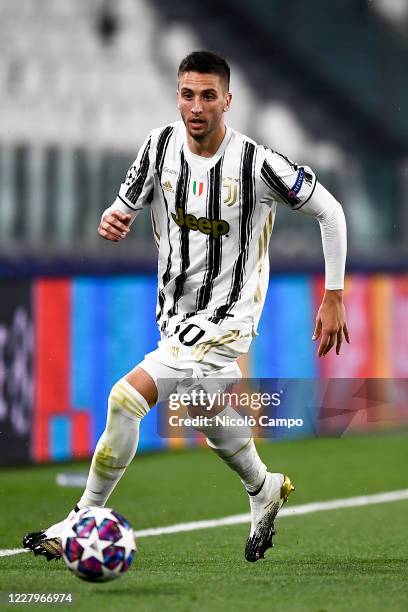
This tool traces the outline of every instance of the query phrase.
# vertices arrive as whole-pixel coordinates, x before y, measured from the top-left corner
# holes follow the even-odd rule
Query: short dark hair
[[[185,57],[181,62],[178,71],[178,79],[183,73],[190,72],[207,73],[219,75],[224,80],[227,90],[229,89],[230,79],[230,68],[226,60],[221,56],[215,53],[208,51],[194,51]]]

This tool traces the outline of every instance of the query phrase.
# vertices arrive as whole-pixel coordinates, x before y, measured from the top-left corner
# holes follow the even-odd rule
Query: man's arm
[[[302,213],[316,218],[320,225],[325,263],[325,294],[317,315],[313,340],[321,339],[318,351],[319,357],[326,355],[336,343],[336,351],[338,355],[344,335],[348,343],[350,341],[346,323],[343,299],[344,278],[347,244],[345,217],[341,205],[317,180],[313,172],[309,167],[296,164],[284,156],[269,149],[261,148],[262,153],[261,158],[260,176],[265,184],[269,187],[274,199],[293,210],[298,210]]]
[[[153,185],[153,175],[152,136],[150,135],[140,149],[136,159],[128,171],[124,182],[121,184],[118,195],[112,205],[104,211],[98,229],[98,233],[104,238],[108,240],[117,242],[126,237],[130,230],[129,228],[131,224],[144,207],[150,204]]]
[[[312,337],[314,341],[321,339],[317,353],[319,357],[326,355],[336,344],[336,354],[339,354],[343,338],[350,343],[343,300],[344,276],[347,246],[346,225],[343,209],[339,203],[321,184],[317,182],[312,197],[299,210],[305,214],[317,218],[320,226],[325,262],[325,294],[317,314],[314,332]]]

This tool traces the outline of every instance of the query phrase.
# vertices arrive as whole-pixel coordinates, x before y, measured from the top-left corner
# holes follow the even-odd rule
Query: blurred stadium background
[[[107,395],[112,384],[155,346],[158,336],[155,324],[156,253],[148,215],[141,216],[124,244],[109,244],[98,237],[96,230],[102,211],[110,204],[128,167],[150,128],[178,119],[175,96],[177,63],[190,50],[207,48],[225,55],[231,63],[233,104],[228,123],[262,143],[314,168],[319,178],[344,206],[350,232],[346,300],[352,344],[344,347],[341,359],[330,356],[318,363],[311,339],[315,312],[322,290],[323,261],[318,225],[285,209],[279,211],[270,251],[272,278],[259,336],[243,366],[246,376],[314,378],[324,377],[402,379],[408,377],[408,89],[406,73],[408,62],[408,3],[404,0],[332,0],[328,13],[325,0],[287,2],[282,0],[208,0],[204,5],[196,0],[0,0],[0,465],[63,460],[89,456],[104,426]],[[406,402],[402,401],[397,414],[393,405],[382,406],[373,423],[379,427],[400,426],[408,421]],[[143,425],[141,450],[175,445],[157,436],[155,418],[152,412]],[[371,428],[367,417],[355,419],[357,429]]]

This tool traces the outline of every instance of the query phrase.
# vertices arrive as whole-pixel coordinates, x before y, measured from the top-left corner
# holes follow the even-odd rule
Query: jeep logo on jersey
[[[191,230],[195,231],[199,231],[204,234],[211,235],[215,238],[218,238],[227,234],[230,228],[229,224],[225,221],[220,219],[219,220],[211,219],[204,217],[197,218],[194,214],[187,214],[185,216],[183,210],[180,206],[177,210],[177,217],[173,212],[171,216],[179,227],[186,227]]]
[[[224,190],[224,196],[223,203],[230,207],[237,201],[238,191],[238,179],[227,177],[222,179],[222,183]]]

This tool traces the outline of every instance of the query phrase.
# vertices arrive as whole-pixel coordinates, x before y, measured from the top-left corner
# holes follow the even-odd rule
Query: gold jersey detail
[[[173,357],[178,358],[180,350],[180,347],[176,346],[167,346],[166,349],[167,349],[169,353],[173,355]]]
[[[154,212],[152,208],[151,211],[151,217],[153,232],[153,234],[155,242],[157,248],[159,248],[160,238],[160,234],[157,228],[157,225]]]
[[[171,182],[168,180],[162,184],[162,185],[163,190],[174,193],[174,189]]]
[[[192,355],[197,361],[201,361],[205,356],[207,354],[214,348],[222,346],[225,346],[234,342],[240,337],[241,333],[237,329],[229,332],[223,336],[219,337],[213,337],[206,341],[197,344],[192,351]]]
[[[273,217],[272,212],[270,212],[262,230],[259,237],[258,244],[258,278],[259,276],[257,287],[255,293],[253,297],[254,302],[263,302],[263,297],[261,287],[260,279],[262,271],[264,259],[266,257],[270,238],[272,233],[273,225]]]
[[[222,185],[224,189],[224,193],[225,197],[224,196],[223,202],[229,207],[236,203],[238,196],[238,186],[239,182],[238,179],[228,177],[224,177],[222,181]]]

